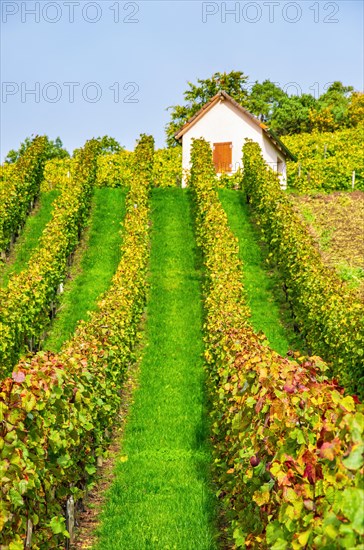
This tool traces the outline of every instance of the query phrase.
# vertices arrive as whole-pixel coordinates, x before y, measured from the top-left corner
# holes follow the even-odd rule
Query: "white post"
[[[355,169],[352,173],[352,190],[354,190],[355,184]]]

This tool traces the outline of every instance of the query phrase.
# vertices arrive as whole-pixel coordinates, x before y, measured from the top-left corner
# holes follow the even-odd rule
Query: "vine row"
[[[321,355],[332,364],[332,372],[348,390],[363,397],[364,385],[363,361],[364,357],[364,306],[357,298],[354,291],[349,288],[339,279],[334,270],[327,267],[321,259],[320,253],[306,227],[294,210],[292,204],[280,188],[277,176],[264,162],[258,144],[249,141],[243,148],[243,157],[244,169],[243,186],[249,201],[256,215],[257,221],[270,250],[270,258],[277,266],[284,281],[284,288],[299,330],[303,335],[313,352]]]
[[[11,278],[6,289],[0,289],[0,376],[7,375],[22,353],[36,350],[53,314],[57,294],[61,291],[71,257],[88,217],[88,213],[96,175],[96,161],[99,145],[91,139],[72,161],[72,173],[68,185],[64,187],[61,194],[55,201],[52,218],[45,228],[37,249],[31,257],[26,269]]]
[[[215,477],[224,514],[222,526],[225,531],[224,544],[253,549],[350,548],[358,547],[364,531],[361,515],[361,504],[364,494],[361,484],[363,469],[363,407],[356,398],[345,396],[343,390],[325,377],[326,365],[319,357],[301,357],[295,352],[292,359],[284,358],[271,350],[264,335],[254,333],[249,321],[250,311],[245,301],[242,266],[238,254],[238,244],[230,229],[216,190],[216,183],[209,144],[202,140],[194,140],[190,184],[194,198],[197,242],[202,251],[206,273],[204,288],[205,316],[205,354],[208,373],[208,387],[211,398],[211,422]]]
[[[32,360],[20,362],[12,376],[4,381],[0,387],[2,445],[0,449],[0,469],[3,473],[2,500],[0,508],[0,544],[15,550],[22,549],[31,535],[31,548],[58,548],[66,538],[72,537],[72,526],[65,510],[83,497],[92,483],[97,464],[101,462],[110,439],[112,426],[120,406],[122,386],[128,364],[135,359],[133,350],[137,337],[138,326],[145,306],[147,265],[149,256],[149,193],[153,161],[153,139],[143,135],[135,151],[140,169],[135,170],[127,200],[123,235],[122,258],[110,289],[99,302],[99,310],[93,314],[89,322],[80,323],[73,339],[65,345],[60,354],[38,353]]]
[[[27,216],[33,205],[39,193],[42,179],[45,160],[45,152],[47,145],[47,138],[43,136],[36,136],[25,152],[14,165],[7,165],[1,166],[0,181],[0,252],[3,260],[9,251],[11,245],[23,226]]]

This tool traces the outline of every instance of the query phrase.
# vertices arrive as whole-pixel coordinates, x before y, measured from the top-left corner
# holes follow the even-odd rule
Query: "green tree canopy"
[[[229,73],[217,72],[207,79],[198,79],[196,85],[188,81],[188,88],[184,93],[184,104],[170,107],[172,117],[166,127],[166,135],[168,147],[176,145],[175,134],[199,109],[221,90],[225,91],[239,103],[268,125],[279,135],[293,134],[315,130],[334,131],[335,129],[358,124],[363,110],[363,95],[353,92],[353,88],[338,81],[333,82],[326,92],[317,99],[310,94],[294,95],[290,96],[276,84],[268,79],[261,83],[256,81],[249,92],[247,82],[249,77],[241,71],[233,71]]]
[[[351,96],[354,88],[350,86],[344,86],[340,81],[334,81],[325,93],[320,96],[314,108],[310,113],[311,128],[322,131],[333,131],[341,127],[342,128],[350,125],[349,106],[350,108]]]
[[[316,100],[311,94],[303,94],[299,96],[288,96],[281,101],[279,103],[274,110],[269,122],[270,127],[278,134],[281,135],[293,134],[310,131],[310,124],[309,115],[310,109],[315,108]]]
[[[97,140],[100,143],[101,147],[101,154],[115,153],[120,151],[124,149],[125,148],[121,146],[117,140],[109,136],[104,136],[102,137],[98,137]]]
[[[269,122],[273,114],[280,105],[283,102],[288,99],[288,95],[277,85],[269,80],[265,80],[262,84],[256,81],[251,90],[248,100],[247,109],[254,114],[264,122]]]
[[[102,137],[93,138],[93,142],[97,148],[97,154],[102,155],[112,153],[116,153],[120,151],[126,149],[118,143],[116,139],[106,135]],[[81,150],[81,148],[78,148],[73,151],[73,156],[77,156]]]
[[[45,156],[47,160],[54,158],[66,158],[70,156],[67,150],[63,146],[62,140],[58,137],[54,140],[50,140],[46,135],[47,140],[47,144]],[[34,137],[27,137],[21,144],[18,150],[10,150],[5,160],[6,163],[14,163],[24,154],[28,147],[33,143]]]
[[[196,84],[188,82],[189,87],[184,93],[185,104],[180,106],[172,106],[167,109],[171,109],[171,119],[166,128],[167,143],[169,147],[177,144],[174,138],[175,133],[206,103],[220,91],[225,91],[234,99],[242,105],[247,105],[248,97],[247,81],[249,77],[240,71],[233,71],[229,73],[223,73],[217,72],[207,79],[198,79]]]

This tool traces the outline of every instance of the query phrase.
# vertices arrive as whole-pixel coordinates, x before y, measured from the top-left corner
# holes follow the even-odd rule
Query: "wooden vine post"
[[[26,536],[25,547],[26,549],[30,549],[31,547],[32,538],[33,526],[32,521],[29,519],[28,518],[27,525],[27,532]]]
[[[66,544],[66,548],[70,548],[74,540],[75,517],[75,506],[73,496],[71,496],[67,501],[66,514],[66,518],[67,530],[69,534],[69,539],[68,539]]]

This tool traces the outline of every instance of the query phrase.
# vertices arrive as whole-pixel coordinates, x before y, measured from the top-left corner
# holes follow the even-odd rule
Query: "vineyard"
[[[294,196],[293,201],[303,219],[308,225],[310,231],[318,247],[326,265],[335,269],[343,281],[352,287],[357,289],[360,299],[364,300],[364,192],[356,191],[349,194],[342,192],[337,192],[327,195],[321,194],[301,196]]]
[[[288,180],[290,187],[300,192],[327,192],[347,190],[359,190],[364,191],[364,158],[362,151],[364,136],[364,126],[360,124],[357,128],[342,130],[335,132],[304,134],[284,137],[284,142],[297,157],[297,161],[288,164]]]
[[[242,151],[244,171],[218,180],[207,141],[194,139],[188,188],[181,189],[181,148],[154,150],[154,138],[142,134],[134,151],[103,152],[99,140],[91,139],[70,158],[45,159],[46,138],[36,137],[17,162],[0,167],[0,469],[1,473],[0,550],[63,548],[136,549],[310,549],[363,548],[364,359],[363,245],[363,158],[359,153],[360,127],[328,134],[290,136],[286,141],[298,158],[288,166],[289,192],[282,191],[277,175],[265,164],[259,146],[248,139]],[[90,530],[82,522],[91,495],[98,492],[111,444],[118,447],[112,477]]]

